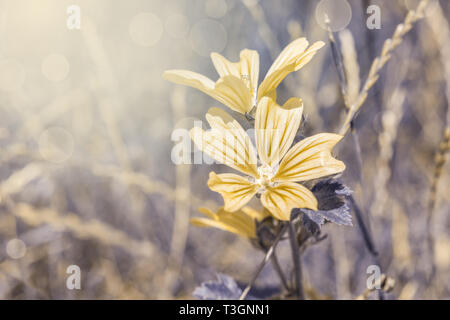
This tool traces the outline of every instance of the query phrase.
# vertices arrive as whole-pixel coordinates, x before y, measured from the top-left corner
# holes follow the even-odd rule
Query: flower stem
[[[292,253],[293,263],[294,263],[295,279],[296,291],[298,299],[303,300],[305,299],[302,282],[302,277],[301,260],[300,253],[296,237],[295,227],[291,220],[289,223],[289,235]]]
[[[258,267],[250,282],[244,290],[239,298],[239,300],[244,300],[248,294],[255,281],[262,270],[273,254],[276,247],[279,242],[286,231],[289,224],[285,224],[281,229],[279,232],[272,245],[266,253],[266,254],[263,260]]]
[[[282,269],[280,265],[275,251],[274,251],[272,255],[271,260],[273,266],[279,276],[282,285],[288,292],[290,291],[286,278]]]

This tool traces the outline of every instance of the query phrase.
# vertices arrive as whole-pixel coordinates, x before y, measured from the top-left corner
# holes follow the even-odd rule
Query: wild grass
[[[353,16],[347,29],[331,34],[340,55],[345,79],[340,81],[329,40],[329,33],[317,25],[313,4],[286,0],[281,7],[272,2],[235,1],[223,18],[217,18],[228,32],[224,55],[235,61],[240,50],[246,47],[261,51],[261,68],[265,71],[281,49],[294,38],[306,35],[311,41],[322,40],[328,44],[308,66],[285,80],[278,93],[281,102],[292,96],[301,96],[305,104],[303,134],[333,131],[352,134],[337,151],[337,156],[346,163],[347,169],[341,180],[354,191],[353,227],[325,225],[322,231],[327,237],[313,245],[308,242],[298,265],[292,263],[292,253],[287,244],[288,226],[280,232],[278,241],[265,254],[257,251],[246,241],[224,232],[191,227],[188,222],[200,206],[217,209],[223,201],[206,187],[207,172],[222,168],[218,165],[175,165],[170,161],[171,133],[175,125],[189,118],[201,118],[208,108],[219,104],[190,89],[172,86],[160,78],[162,70],[177,67],[195,66],[202,70],[212,70],[211,61],[196,54],[189,43],[189,32],[183,39],[172,39],[165,32],[159,43],[152,48],[138,47],[132,43],[126,30],[133,10],[112,9],[114,25],[95,12],[84,20],[80,33],[68,35],[59,50],[64,51],[71,64],[69,80],[55,84],[45,84],[39,69],[41,57],[56,47],[55,38],[42,39],[45,50],[36,52],[32,41],[17,48],[4,29],[0,29],[0,37],[4,37],[5,54],[21,61],[27,73],[26,82],[16,91],[0,91],[0,299],[106,299],[192,298],[192,292],[202,281],[214,279],[217,272],[231,275],[244,289],[243,298],[252,291],[267,292],[280,287],[280,274],[286,273],[287,286],[295,286],[306,299],[372,299],[380,296],[366,287],[367,266],[378,263],[383,271],[381,297],[388,299],[449,299],[450,257],[450,194],[450,179],[447,157],[450,147],[450,83],[449,4],[423,0],[411,11],[401,1],[380,3],[383,23],[381,30],[366,31],[362,3],[351,1]],[[73,138],[74,152],[67,161],[55,164],[41,155],[39,137],[44,130],[55,126],[65,128]],[[181,1],[171,1],[172,8],[157,1],[161,20],[166,19],[175,8],[187,16],[192,26],[205,15],[201,4],[193,4],[198,14],[188,11]],[[65,286],[66,268],[74,263],[82,269],[82,290],[70,291]],[[13,260],[6,251],[7,243],[17,237],[27,245],[24,257]],[[19,43],[25,35],[18,29],[14,35]],[[372,45],[367,44],[366,32],[371,32]],[[100,9],[111,6],[105,1],[98,4]],[[276,247],[277,263],[270,265]],[[17,15],[13,5],[8,15]],[[380,53],[367,51],[372,46]]]

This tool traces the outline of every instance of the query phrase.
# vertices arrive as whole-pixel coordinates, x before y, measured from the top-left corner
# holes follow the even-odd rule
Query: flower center
[[[271,167],[267,165],[263,165],[259,167],[258,168],[258,172],[259,176],[257,180],[256,178],[256,183],[259,184],[262,190],[260,191],[265,191],[266,187],[270,187],[274,185],[272,179],[274,175],[274,169]]]

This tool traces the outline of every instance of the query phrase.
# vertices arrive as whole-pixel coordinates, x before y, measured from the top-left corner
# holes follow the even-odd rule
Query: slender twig
[[[325,22],[327,26],[328,35],[331,48],[332,55],[336,68],[339,81],[339,85],[346,107],[348,106],[347,95],[347,82],[346,75],[344,69],[344,65],[342,59],[342,54],[341,54],[329,25],[330,22],[328,16],[326,16]]]
[[[280,279],[282,285],[289,293],[290,289],[283,271],[279,263],[275,250],[274,251],[271,258],[271,260],[272,264]]]
[[[375,257],[379,255],[375,247],[370,231],[366,225],[364,221],[362,212],[356,203],[354,198],[352,195],[349,197],[351,205],[355,214],[356,220],[360,229],[365,243],[368,250],[371,254],[371,255]]]
[[[272,245],[266,253],[265,257],[264,258],[258,267],[255,273],[247,286],[244,290],[239,298],[239,300],[244,300],[248,294],[250,290],[260,273],[266,264],[270,259],[277,245],[286,231],[288,226],[288,224],[284,224],[274,241]]]
[[[289,224],[289,236],[292,253],[293,263],[294,263],[295,279],[296,288],[298,299],[303,300],[305,299],[302,282],[302,276],[301,261],[300,252],[298,244],[295,230],[294,223],[291,221]]]
[[[372,30],[368,28],[364,28],[365,30],[365,44],[367,56],[367,61],[373,61],[376,57],[376,50],[375,46],[377,39],[377,34],[376,30]],[[373,107],[377,109],[377,113],[381,111],[383,104],[382,99],[382,95],[378,93],[380,90],[380,83],[377,82],[374,86],[374,90],[375,94],[373,96],[373,100],[368,102],[371,108]],[[362,14],[364,21],[366,18],[366,9],[372,4],[372,0],[364,0],[363,6],[362,4],[361,9]]]

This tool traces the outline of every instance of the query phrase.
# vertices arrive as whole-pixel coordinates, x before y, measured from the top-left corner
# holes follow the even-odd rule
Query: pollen
[[[268,165],[263,165],[259,167],[258,168],[258,172],[259,176],[257,180],[256,178],[256,183],[260,185],[261,189],[265,190],[266,187],[270,187],[274,185],[272,179],[275,173],[272,167]]]

